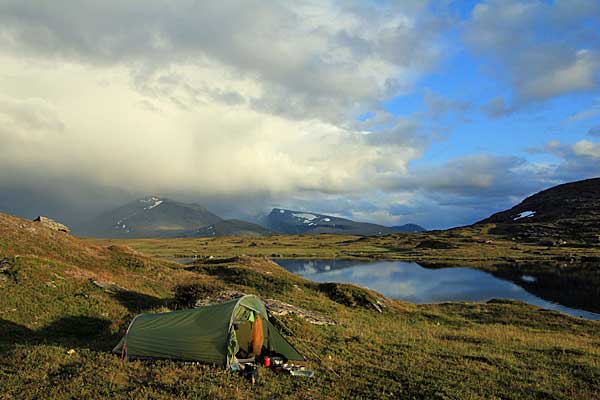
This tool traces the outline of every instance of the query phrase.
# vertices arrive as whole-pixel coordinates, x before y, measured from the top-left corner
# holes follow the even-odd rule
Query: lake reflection
[[[600,320],[600,314],[567,307],[544,300],[532,294],[513,282],[497,278],[486,272],[470,268],[451,268],[431,269],[423,268],[419,264],[394,261],[372,262],[363,262],[352,260],[276,260],[279,264],[291,272],[317,282],[328,282],[351,283],[367,287],[381,293],[387,297],[418,303],[430,303],[460,301],[487,301],[493,298],[501,298],[518,300],[546,308],[589,319]],[[536,277],[527,275],[522,279],[526,282],[534,282]]]

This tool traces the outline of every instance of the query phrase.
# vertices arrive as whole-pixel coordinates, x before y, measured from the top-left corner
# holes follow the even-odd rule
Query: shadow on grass
[[[40,329],[34,330],[7,320],[0,319],[0,345],[3,351],[18,344],[47,344],[72,348],[83,348],[101,351],[108,351],[119,341],[121,334],[113,332],[110,328],[112,321],[100,318],[81,316],[71,316],[61,318]]]
[[[70,316],[61,318],[38,330],[34,330],[7,320],[0,319],[0,352],[6,352],[16,345],[22,344],[35,345],[46,344],[78,349],[87,349],[99,351],[110,351],[120,338],[121,334],[111,331],[110,327],[112,322],[106,319],[83,316]]]
[[[110,294],[111,296],[125,307],[132,313],[139,313],[145,310],[155,309],[164,306],[168,306],[169,300],[137,292],[131,291],[121,290]]]
[[[20,324],[0,318],[0,353],[7,351],[19,344],[47,344],[79,349],[84,348],[99,351],[110,351],[120,340],[122,334],[110,319],[91,316],[64,316],[39,329],[32,329]],[[133,314],[167,305],[168,300],[145,294],[121,289],[108,288],[104,290]]]

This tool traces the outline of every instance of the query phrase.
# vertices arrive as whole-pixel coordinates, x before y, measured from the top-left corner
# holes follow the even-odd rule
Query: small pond
[[[288,270],[305,278],[318,282],[352,283],[375,290],[388,297],[416,303],[434,303],[459,301],[484,302],[493,298],[518,300],[544,308],[562,312],[587,319],[600,320],[600,314],[568,307],[545,300],[529,292],[515,282],[498,278],[489,273],[471,268],[443,268],[433,269],[425,268],[416,263],[393,261],[368,262],[352,260],[295,260],[277,259],[276,262]],[[523,275],[517,280],[526,285],[535,284],[536,277],[532,275]]]

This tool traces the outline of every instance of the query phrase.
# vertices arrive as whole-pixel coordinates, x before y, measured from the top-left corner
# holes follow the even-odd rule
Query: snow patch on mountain
[[[146,210],[150,210],[156,207],[157,207],[163,203],[163,200],[158,200],[160,199],[153,198],[155,202],[153,205],[146,207],[143,208]]]
[[[523,218],[529,218],[535,216],[536,212],[537,211],[526,211],[519,213],[514,219],[513,217],[513,221],[516,221]]]
[[[315,215],[306,213],[297,213],[299,214],[294,213],[293,216],[300,219],[304,219],[305,220],[304,223],[308,223],[305,221],[311,221],[314,219],[319,218]]]

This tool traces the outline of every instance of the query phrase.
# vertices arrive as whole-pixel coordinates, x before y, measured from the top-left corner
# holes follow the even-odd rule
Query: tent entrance
[[[252,323],[248,321],[241,323],[237,324],[235,328],[239,347],[239,349],[247,354],[250,354],[252,349]]]
[[[243,317],[247,317],[247,320],[235,322],[233,327],[238,345],[238,350],[236,356],[239,358],[245,358],[260,355],[262,352],[265,341],[263,321],[259,313],[255,314],[252,310],[246,310],[250,312],[243,313]]]

